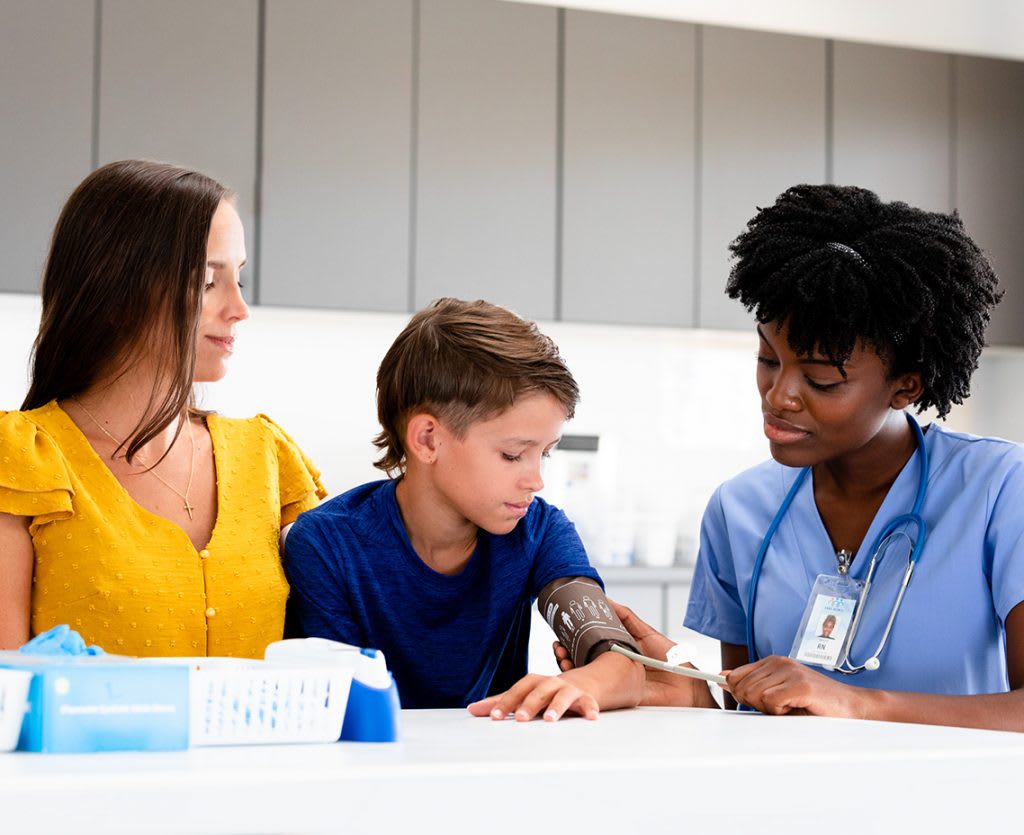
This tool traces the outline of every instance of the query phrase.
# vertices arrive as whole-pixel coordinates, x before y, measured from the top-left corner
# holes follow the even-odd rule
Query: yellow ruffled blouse
[[[29,517],[35,557],[31,605],[31,635],[66,622],[89,642],[117,654],[144,656],[203,655],[261,657],[267,644],[282,637],[288,587],[279,556],[279,529],[326,496],[316,468],[291,439],[269,418],[231,419],[212,414],[205,419],[212,439],[217,477],[217,517],[208,545],[197,551],[181,527],[147,511],[130,497],[69,417],[55,402],[27,412],[0,412],[0,512]]]

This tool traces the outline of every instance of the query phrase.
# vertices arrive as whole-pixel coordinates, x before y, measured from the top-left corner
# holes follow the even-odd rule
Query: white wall
[[[602,454],[615,464],[614,482],[625,500],[673,507],[696,520],[708,491],[721,479],[766,455],[753,383],[755,341],[751,334],[544,322],[541,328],[556,339],[581,387],[582,401],[567,432],[600,435]],[[201,387],[203,404],[229,415],[242,416],[264,411],[281,424],[319,465],[332,494],[381,475],[371,464],[376,454],[370,440],[378,430],[374,401],[376,368],[385,351],[409,318],[403,314],[352,313],[258,306],[240,330],[230,373],[222,382]],[[0,370],[0,408],[17,409],[26,388],[28,357],[40,314],[38,296],[0,294],[0,354],[7,358]],[[666,491],[668,499],[655,502],[655,491]]]
[[[756,341],[752,331],[746,333],[561,323],[540,323],[558,343],[580,385],[583,399],[567,432],[601,435],[602,453],[614,491],[612,510],[632,510],[665,516],[678,523],[684,535],[695,536],[703,506],[717,483],[767,456],[754,380]],[[406,315],[315,311],[261,306],[253,309],[252,318],[241,326],[231,371],[224,381],[204,387],[203,404],[229,415],[244,416],[263,411],[281,423],[322,469],[329,490],[334,494],[381,475],[371,466],[375,453],[370,440],[377,431],[374,396],[376,365],[407,320]],[[987,350],[975,379],[975,396],[947,420],[954,428],[1024,440],[1024,428],[1017,419],[1024,401],[1018,381],[1024,368],[1024,349]],[[39,317],[39,297],[0,293],[0,409],[17,409],[25,392],[28,355]]]

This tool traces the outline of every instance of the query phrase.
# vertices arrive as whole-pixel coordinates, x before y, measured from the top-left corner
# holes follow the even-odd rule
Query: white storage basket
[[[265,661],[212,657],[173,658],[143,659],[148,663],[186,664],[190,666],[190,747],[247,744],[334,742],[340,738],[352,677],[351,670],[308,664],[300,666],[270,663]]]
[[[260,743],[335,742],[340,737],[351,681],[351,672],[326,668],[316,669],[262,665],[245,669],[220,669],[201,667],[192,671],[190,686],[190,746]]]
[[[0,751],[13,751],[17,745],[27,706],[27,696],[33,673],[25,670],[0,669]]]

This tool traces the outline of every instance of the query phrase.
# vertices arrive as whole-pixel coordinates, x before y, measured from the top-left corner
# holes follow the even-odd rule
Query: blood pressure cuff
[[[612,609],[599,584],[594,579],[583,577],[570,577],[555,580],[545,586],[538,597],[538,609],[569,653],[574,665],[579,668],[609,649],[613,642],[638,652],[634,641]]]

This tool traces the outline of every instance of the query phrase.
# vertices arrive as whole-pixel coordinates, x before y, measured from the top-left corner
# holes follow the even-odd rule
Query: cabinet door
[[[707,328],[752,328],[753,318],[737,303],[723,293],[730,268],[728,244],[741,232],[758,207],[772,204],[780,192],[795,184],[825,182],[825,44],[823,40],[709,27],[703,30],[701,146],[702,168],[698,325]]]
[[[949,211],[952,207],[951,177],[952,151],[952,85],[951,58],[945,55],[902,49],[836,42],[834,49],[834,82],[833,179],[837,184],[862,186],[877,192],[885,200],[899,200],[934,211]]]
[[[254,231],[254,195],[256,172],[256,132],[258,4],[246,0],[105,0],[102,5],[102,19],[99,117],[99,163],[128,158],[156,159],[195,168],[216,178],[238,194],[237,203],[251,249]]]
[[[1024,215],[1024,161],[1021,156],[1024,139],[1024,63],[960,57],[956,61],[956,185],[957,205],[968,231],[991,259],[1006,295],[993,315],[987,341],[996,344],[1024,345],[1024,236],[1020,233]]]
[[[409,256],[413,25],[413,0],[338,3],[334,0],[272,0],[267,5],[266,34],[261,245],[261,301],[270,304],[332,307],[381,311],[407,311],[409,304]]]
[[[95,6],[78,0],[13,0],[0,4],[0,146],[3,150],[3,163],[0,168],[0,291],[38,292],[50,237],[63,201],[91,168]]]
[[[562,268],[562,318],[569,320],[693,326],[695,27],[686,24],[595,13],[566,12],[565,27],[564,166]]]
[[[418,308],[438,296],[480,297],[511,307],[527,317],[550,319],[554,315],[555,288],[557,13],[555,9],[487,0],[433,0],[420,4],[420,22],[417,184],[415,238],[415,303]]]

